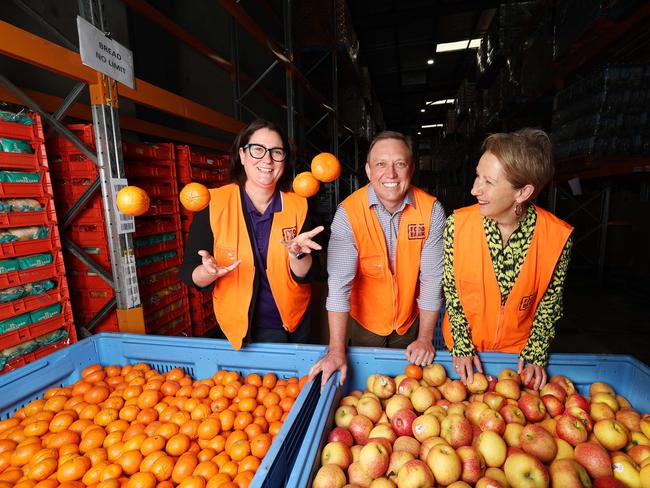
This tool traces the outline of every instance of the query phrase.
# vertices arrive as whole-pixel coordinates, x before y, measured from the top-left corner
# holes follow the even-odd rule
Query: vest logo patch
[[[425,228],[424,224],[408,224],[408,240],[417,240],[425,238]]]
[[[532,295],[526,296],[522,298],[520,302],[519,309],[521,311],[527,310],[532,307],[534,303],[536,295],[534,292]]]
[[[295,238],[297,234],[297,230],[296,226],[292,227],[283,228],[282,230],[283,240],[288,242]]]

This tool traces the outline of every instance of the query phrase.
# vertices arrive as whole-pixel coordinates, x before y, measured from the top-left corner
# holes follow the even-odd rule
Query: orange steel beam
[[[79,54],[5,22],[0,20],[0,53],[77,80],[92,84],[97,82],[96,72],[82,64]],[[136,103],[156,109],[218,129],[233,134],[237,133],[243,126],[242,122],[197,103],[139,79],[136,79],[136,91],[123,85],[119,85],[118,94]]]
[[[176,23],[144,0],[121,0],[130,8],[165,30],[169,33],[212,61],[218,66],[229,73],[231,80],[234,80],[235,74],[232,62],[223,58],[205,43]],[[286,103],[269,90],[257,85],[256,90],[276,105],[286,110]],[[240,72],[240,79],[249,86],[253,84],[254,80],[246,73]]]
[[[279,61],[283,64],[286,69],[293,73],[296,80],[300,82],[309,93],[327,110],[330,112],[334,111],[330,104],[313,86],[307,79],[294,65],[292,59],[287,58],[280,47],[271,39],[266,34],[246,12],[233,0],[218,0],[221,6],[255,39],[263,46]]]
[[[170,140],[213,149],[226,152],[230,151],[230,144],[194,134],[145,121],[132,117],[121,115],[120,120],[120,127],[125,130]],[[63,98],[28,89],[20,88],[43,109],[53,113],[63,102]],[[66,113],[69,116],[83,120],[92,121],[92,114],[89,106],[81,103],[74,103]],[[13,103],[20,104],[23,103],[3,86],[0,85],[0,99]]]

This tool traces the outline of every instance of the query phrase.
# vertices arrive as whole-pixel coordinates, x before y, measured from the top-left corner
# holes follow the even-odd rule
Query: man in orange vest
[[[411,185],[414,168],[411,149],[405,137],[398,132],[382,132],[371,142],[365,168],[370,184],[354,192],[339,206],[332,223],[328,252],[328,293],[327,304],[330,337],[328,353],[311,368],[310,378],[323,371],[322,386],[336,370],[341,370],[341,384],[345,379],[347,371],[346,352],[346,336],[350,315],[349,346],[404,348],[408,362],[424,366],[432,362],[435,352],[432,341],[441,303],[443,208],[436,198]]]

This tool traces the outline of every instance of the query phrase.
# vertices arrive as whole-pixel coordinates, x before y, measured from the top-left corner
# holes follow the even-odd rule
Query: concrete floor
[[[626,354],[631,355],[650,366],[650,298],[649,293],[622,280],[610,280],[604,285],[582,275],[572,269],[567,278],[564,300],[564,316],[557,322],[556,337],[551,347],[551,352],[610,354]]]

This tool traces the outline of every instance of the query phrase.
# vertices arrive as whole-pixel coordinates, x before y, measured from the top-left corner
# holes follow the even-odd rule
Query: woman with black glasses
[[[309,305],[311,293],[310,283],[318,274],[318,261],[311,252],[322,248],[312,239],[323,230],[322,226],[314,228],[309,213],[306,199],[293,193],[286,193],[292,179],[292,167],[287,151],[288,144],[282,131],[273,123],[259,119],[252,122],[239,133],[231,149],[231,184],[210,190],[211,200],[208,207],[194,216],[180,272],[181,279],[189,285],[202,289],[213,286],[213,306],[220,328],[235,350],[248,342],[307,342],[309,334]]]

